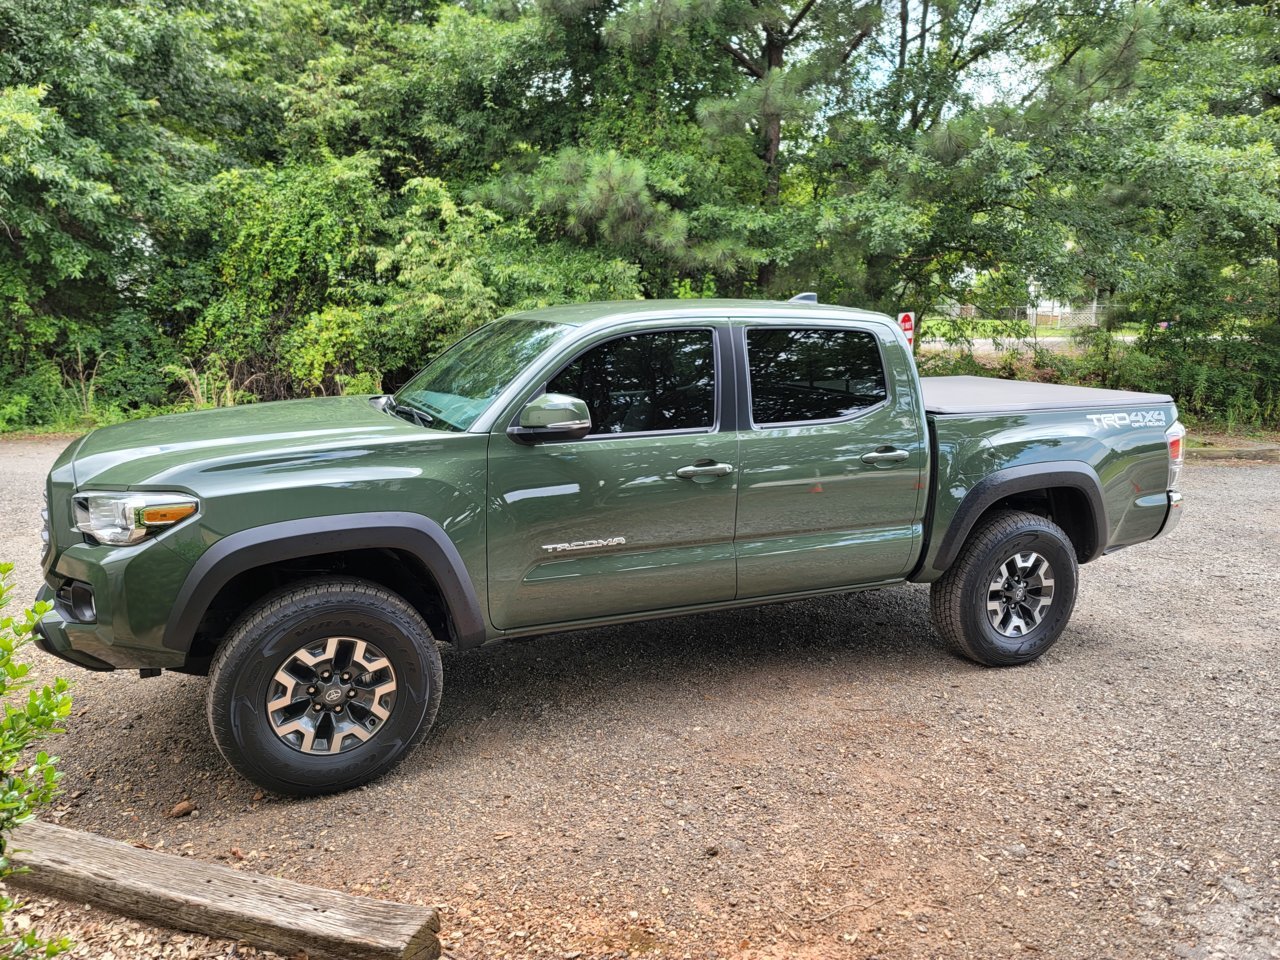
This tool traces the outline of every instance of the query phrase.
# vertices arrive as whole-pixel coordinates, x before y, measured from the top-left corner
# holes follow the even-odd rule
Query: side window
[[[751,382],[752,418],[755,424],[787,423],[842,418],[879,403],[887,396],[881,357],[874,334],[853,330],[756,327],[747,329],[748,357]]]
[[[703,329],[665,331],[624,336],[603,343],[574,360],[548,383],[547,392],[567,394],[585,400],[592,417],[592,435],[707,428],[714,426],[715,412],[713,331]]]

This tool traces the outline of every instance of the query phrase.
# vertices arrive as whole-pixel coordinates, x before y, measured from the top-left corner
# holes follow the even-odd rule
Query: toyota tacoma
[[[1064,632],[1077,595],[1078,566],[1168,532],[1178,522],[1184,433],[1170,396],[968,377],[919,378],[904,332],[887,315],[813,303],[708,300],[569,305],[512,315],[482,326],[444,352],[393,395],[295,400],[165,416],[98,429],[69,445],[48,476],[42,599],[53,604],[36,629],[43,650],[88,669],[208,674],[207,717],[218,749],[239,772],[274,792],[302,795],[347,789],[383,774],[427,735],[442,697],[441,641],[463,650],[498,640],[914,582],[931,584],[932,620],[945,643],[980,664],[1003,667],[1035,660]]]

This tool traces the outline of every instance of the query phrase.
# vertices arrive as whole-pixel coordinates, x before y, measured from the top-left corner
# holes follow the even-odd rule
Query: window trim
[[[713,423],[707,427],[689,428],[621,433],[590,434],[579,439],[541,441],[538,445],[550,445],[615,440],[677,436],[700,436],[720,433],[724,410],[724,373],[721,326],[694,324],[635,329],[615,334],[590,343],[574,354],[540,382],[524,401],[518,404],[507,424],[507,429],[517,425],[522,408],[532,400],[546,393],[548,384],[579,359],[594,349],[624,338],[664,333],[702,331],[710,334],[713,351]]]
[[[770,323],[744,322],[735,327],[741,333],[738,339],[742,357],[743,391],[745,421],[753,432],[809,426],[836,425],[853,422],[890,405],[893,399],[893,394],[879,331],[852,324],[839,324],[801,323],[783,322]],[[754,420],[753,393],[753,384],[750,366],[749,332],[753,329],[818,330],[863,333],[871,337],[880,361],[882,377],[885,389],[885,397],[877,403],[841,417],[807,420],[758,423]]]

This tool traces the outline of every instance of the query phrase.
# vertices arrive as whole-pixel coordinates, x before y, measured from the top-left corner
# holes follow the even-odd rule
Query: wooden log
[[[1255,447],[1235,448],[1211,447],[1186,447],[1186,458],[1190,460],[1221,460],[1230,459],[1267,462],[1280,462],[1280,446],[1274,445],[1260,445]]]
[[[230,869],[221,865],[142,849],[92,834],[32,821],[18,828],[7,844],[10,860],[30,871],[10,877],[7,883],[74,902],[85,903],[183,930],[242,941],[286,955],[303,950],[311,960],[436,960],[440,955],[438,912],[434,909],[383,901]]]

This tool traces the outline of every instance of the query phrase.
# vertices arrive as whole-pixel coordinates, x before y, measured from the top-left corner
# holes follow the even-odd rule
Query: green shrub
[[[36,810],[51,801],[58,791],[57,759],[42,750],[34,753],[33,748],[41,741],[61,731],[60,725],[70,713],[71,701],[66,680],[56,679],[53,684],[36,687],[27,677],[30,666],[16,657],[31,640],[32,626],[50,605],[39,605],[16,616],[0,617],[0,700],[3,704],[0,732],[0,880],[16,872],[9,855],[13,829],[34,817]],[[8,923],[0,937],[0,948],[13,957],[54,957],[71,947],[65,939],[44,939],[33,929],[11,935]],[[0,563],[0,611],[10,602],[12,564]],[[20,905],[8,895],[0,895],[0,916],[6,917]],[[14,695],[26,691],[25,701]]]
[[[1031,338],[1032,332],[1031,326],[1025,318],[1017,317],[1000,318],[978,317],[954,317],[942,315],[929,315],[921,317],[918,336],[922,339],[937,339],[949,343],[963,343],[978,340],[1018,340]]]
[[[957,376],[962,375],[993,376],[992,369],[982,364],[968,351],[958,353],[944,352],[921,353],[917,357],[917,365],[921,376]]]
[[[76,406],[64,383],[58,366],[49,360],[39,360],[26,373],[10,378],[2,375],[7,372],[0,368],[0,431],[24,428],[52,428],[75,421]]]

